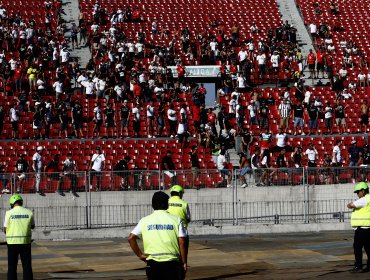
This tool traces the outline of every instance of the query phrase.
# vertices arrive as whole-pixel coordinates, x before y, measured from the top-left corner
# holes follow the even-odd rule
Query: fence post
[[[237,225],[238,223],[237,206],[237,173],[239,173],[234,171],[236,170],[232,170],[233,186],[233,199],[232,203],[233,213],[233,225]]]
[[[304,210],[304,222],[305,224],[309,223],[309,189],[308,180],[309,172],[309,168],[303,168],[303,178],[304,186],[303,184],[304,192],[304,206],[303,204]]]
[[[89,172],[85,172],[85,183],[86,181],[85,188],[86,206],[86,227],[87,229],[91,228],[91,200],[90,183],[91,185],[90,179]]]

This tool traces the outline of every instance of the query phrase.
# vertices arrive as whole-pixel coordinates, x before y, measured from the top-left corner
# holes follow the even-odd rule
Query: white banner
[[[186,77],[216,77],[219,75],[220,71],[220,66],[218,65],[214,65],[206,66],[208,65],[203,65],[201,66],[186,66]],[[170,68],[172,72],[174,77],[177,78],[177,66],[169,66],[166,68]]]

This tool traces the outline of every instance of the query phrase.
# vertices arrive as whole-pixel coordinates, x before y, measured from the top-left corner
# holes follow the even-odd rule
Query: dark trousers
[[[17,269],[18,259],[20,255],[23,269],[23,279],[26,280],[33,280],[32,264],[31,251],[31,244],[9,244],[7,245],[8,249],[8,270],[7,279],[10,280],[17,280]]]
[[[150,259],[147,263],[146,270],[147,279],[150,280],[180,280],[184,279],[184,275],[182,267],[180,262],[173,261],[165,262],[158,262],[151,260]]]
[[[358,267],[362,267],[362,263],[363,255],[362,249],[364,248],[367,255],[367,264],[370,268],[370,229],[357,228],[355,231],[353,247],[354,251],[355,259],[355,266]]]

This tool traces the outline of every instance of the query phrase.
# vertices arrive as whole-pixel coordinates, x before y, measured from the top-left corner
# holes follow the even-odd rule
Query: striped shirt
[[[278,108],[280,113],[281,118],[286,118],[290,116],[291,109],[291,105],[288,103],[281,103]]]

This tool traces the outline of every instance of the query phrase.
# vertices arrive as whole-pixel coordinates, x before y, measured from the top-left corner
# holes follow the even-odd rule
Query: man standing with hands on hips
[[[19,254],[21,258],[23,270],[23,280],[33,280],[31,248],[31,229],[35,229],[35,225],[32,211],[29,210],[23,207],[23,199],[20,194],[15,194],[10,197],[9,202],[11,209],[6,212],[4,223],[4,233],[5,231],[8,250],[8,271],[7,280],[17,280],[17,267]]]
[[[354,251],[355,259],[355,266],[352,271],[356,273],[361,272],[370,272],[370,200],[369,189],[368,185],[364,182],[359,182],[355,187],[354,191],[360,199],[347,204],[347,208],[353,209],[351,216],[351,225],[355,231],[353,247]],[[364,269],[362,266],[362,259],[363,255],[362,248],[364,248],[367,255],[367,265]]]
[[[143,261],[147,264],[146,268],[147,280],[183,280],[187,269],[186,239],[187,233],[180,218],[167,212],[169,196],[163,192],[155,192],[152,198],[152,206],[154,210],[152,214],[141,219],[129,236],[128,241],[134,253]],[[144,253],[139,247],[137,241],[138,237],[143,239]]]

